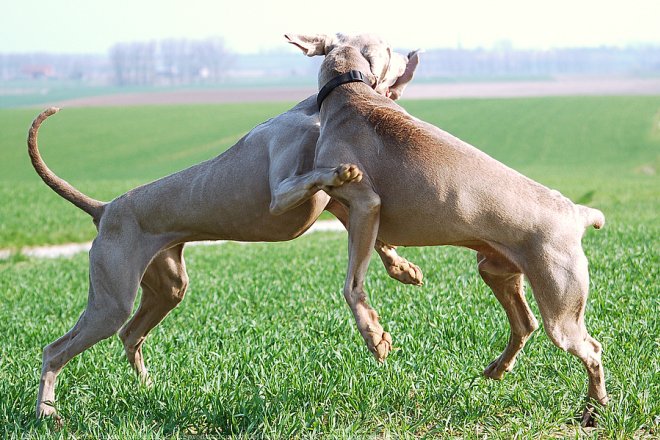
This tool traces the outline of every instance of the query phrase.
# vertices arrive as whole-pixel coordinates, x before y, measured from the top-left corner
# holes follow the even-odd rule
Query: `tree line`
[[[223,77],[233,58],[232,54],[226,47],[222,39],[213,38],[202,40],[174,39],[159,41],[123,43],[113,45],[109,52],[109,56],[115,83],[120,86],[133,85],[148,85],[165,84],[170,85],[218,82]]]
[[[315,84],[320,58],[306,58],[290,52],[271,52],[255,54],[238,54],[231,52],[220,38],[200,40],[174,39],[159,41],[114,44],[106,55],[60,54],[37,53],[25,54],[0,54],[0,80],[5,81],[33,79],[71,80],[97,85],[142,86],[158,86],[200,84],[212,84],[239,79],[261,80],[285,79]],[[520,50],[508,47],[489,49],[430,49],[422,54],[422,60],[416,74],[418,78],[430,80],[483,78],[496,77],[507,78],[554,77],[568,75],[587,75],[598,76],[619,75],[660,76],[660,45],[622,48],[606,47],[584,48],[564,48],[545,50]]]

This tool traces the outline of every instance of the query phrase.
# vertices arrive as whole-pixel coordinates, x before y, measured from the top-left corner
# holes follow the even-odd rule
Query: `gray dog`
[[[317,146],[314,172],[292,179],[288,193],[280,194],[276,202],[278,211],[287,211],[322,188],[349,209],[349,262],[344,294],[368,347],[378,359],[384,359],[391,348],[391,337],[379,324],[376,313],[367,303],[363,284],[373,246],[378,239],[396,245],[416,246],[449,245],[466,247],[476,251],[479,273],[505,309],[511,326],[510,338],[505,351],[483,371],[487,377],[499,379],[513,367],[516,356],[538,324],[525,299],[523,276],[528,278],[543,319],[545,331],[555,345],[579,358],[586,368],[589,377],[588,396],[590,402],[583,414],[582,424],[594,424],[594,402],[604,405],[608,402],[601,359],[601,344],[588,333],[584,319],[589,283],[588,263],[580,244],[587,227],[602,228],[605,218],[600,211],[579,205],[509,168],[468,144],[437,128],[413,117],[395,103],[375,93],[367,84],[373,82],[370,64],[351,46],[328,47],[314,35],[300,38],[304,52],[326,54],[319,73],[319,87],[331,84],[347,75],[364,77],[366,81],[341,84],[328,94],[320,109],[321,133]],[[324,183],[340,162],[356,176],[349,185],[327,187]],[[345,120],[353,121],[347,128]]]
[[[90,198],[53,173],[42,160],[37,147],[37,132],[41,123],[58,109],[45,110],[33,123],[28,137],[28,149],[33,165],[40,176],[54,191],[90,215],[99,231],[89,253],[90,264],[88,305],[73,328],[66,334],[45,348],[37,405],[37,417],[52,416],[59,420],[54,406],[56,377],[68,361],[97,342],[113,335],[119,330],[129,361],[144,382],[150,381],[142,356],[142,345],[147,335],[183,298],[188,282],[183,255],[184,243],[197,240],[276,241],[290,240],[300,235],[312,225],[325,208],[345,222],[347,217],[346,207],[322,192],[317,192],[283,214],[274,204],[278,193],[288,193],[289,178],[312,170],[319,126],[316,96],[312,96],[289,111],[258,126],[226,152],[215,158],[146,185],[136,188],[108,203]],[[418,61],[416,54],[405,57],[396,53],[381,39],[368,35],[352,36],[323,36],[323,47],[352,45],[368,66],[375,92],[397,99],[412,77]],[[398,256],[393,247],[379,241],[375,246],[391,276],[404,283],[421,285],[422,275],[418,267]],[[324,189],[339,186],[356,178],[354,167],[339,166],[322,181]],[[141,302],[133,318],[127,324],[140,284],[142,288]],[[291,35],[288,41],[301,47],[296,37]],[[350,130],[350,120],[339,130]]]

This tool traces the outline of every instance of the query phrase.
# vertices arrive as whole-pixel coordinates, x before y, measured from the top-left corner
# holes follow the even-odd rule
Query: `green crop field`
[[[0,262],[0,436],[139,438],[206,434],[273,438],[336,437],[589,438],[657,438],[660,434],[660,222],[658,217],[660,194],[660,97],[569,97],[489,100],[404,101],[409,113],[444,128],[531,177],[605,213],[607,220],[604,230],[587,232],[583,243],[590,262],[591,290],[586,318],[590,333],[602,342],[610,406],[601,411],[598,429],[582,430],[577,420],[586,391],[586,374],[578,359],[555,348],[541,329],[529,341],[513,371],[500,382],[484,379],[480,372],[506,346],[508,326],[504,312],[478,276],[471,251],[453,248],[405,248],[400,253],[420,265],[425,274],[424,287],[403,286],[388,278],[377,257],[372,260],[366,288],[397,348],[383,365],[376,363],[365,348],[341,293],[347,261],[345,233],[316,233],[288,243],[191,247],[186,252],[191,285],[185,300],[147,339],[144,356],[156,383],[152,388],[140,387],[124,358],[119,338],[108,339],[71,361],[59,378],[57,408],[67,421],[59,432],[52,423],[33,420],[42,348],[69,329],[83,310],[87,296],[87,256],[48,260],[32,259],[16,254]],[[265,104],[79,109],[66,109],[44,123],[39,141],[44,158],[55,172],[95,198],[108,200],[126,190],[220,153],[256,124],[290,107],[287,103]],[[25,139],[28,126],[39,110],[0,110],[0,249],[93,239],[94,229],[88,217],[53,193],[37,177],[27,159]],[[531,308],[540,316],[530,293]]]

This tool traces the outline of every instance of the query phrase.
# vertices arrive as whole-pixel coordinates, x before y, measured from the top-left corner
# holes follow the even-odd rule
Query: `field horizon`
[[[52,106],[67,108],[90,107],[117,107],[155,105],[190,105],[258,102],[288,102],[299,101],[318,92],[314,82],[266,82],[233,83],[210,86],[150,87],[81,87],[76,84],[45,83],[34,93],[27,92],[14,95],[2,96],[0,108],[44,108]],[[405,95],[406,99],[511,98],[566,96],[660,96],[660,78],[651,76],[605,76],[597,77],[576,75],[561,77],[532,77],[422,78],[407,86]],[[26,90],[34,89],[26,83]]]

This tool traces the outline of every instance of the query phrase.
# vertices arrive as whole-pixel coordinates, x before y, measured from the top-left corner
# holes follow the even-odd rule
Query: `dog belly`
[[[379,238],[392,245],[415,246],[458,245],[470,247],[486,242],[496,242],[516,247],[534,235],[543,222],[538,207],[526,203],[522,208],[508,203],[506,198],[496,197],[484,197],[485,191],[426,192],[425,197],[420,198],[413,192],[402,191],[395,194],[381,194],[381,204],[379,231]]]
[[[328,201],[320,194],[312,199],[289,211],[277,216],[270,213],[268,202],[253,201],[236,206],[224,206],[211,210],[202,224],[197,224],[192,232],[192,240],[226,240],[252,242],[260,241],[269,242],[290,240],[299,236],[303,233],[314,223],[325,207]]]
[[[425,246],[454,245],[469,246],[473,244],[481,243],[481,241],[475,234],[471,234],[451,226],[445,227],[443,225],[448,225],[443,220],[436,217],[429,219],[422,218],[418,215],[415,215],[414,211],[410,211],[410,215],[403,215],[396,218],[386,215],[381,215],[381,219],[379,227],[378,238],[389,244],[399,246]]]
[[[285,241],[293,239],[303,234],[316,220],[323,210],[326,203],[318,203],[318,200],[312,200],[301,205],[281,215],[276,216],[271,214],[267,209],[265,215],[259,220],[250,225],[243,224],[241,229],[233,239],[243,241]]]

